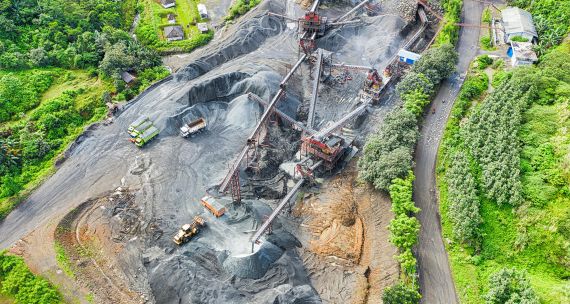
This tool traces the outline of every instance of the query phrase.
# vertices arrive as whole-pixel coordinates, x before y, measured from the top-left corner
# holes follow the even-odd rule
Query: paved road
[[[458,301],[446,251],[442,238],[439,209],[435,188],[435,167],[437,152],[444,127],[452,106],[452,102],[456,97],[463,82],[464,76],[472,60],[477,53],[479,41],[479,28],[463,28],[460,34],[458,49],[460,56],[458,67],[458,73],[443,82],[439,91],[425,119],[416,151],[416,165],[415,170],[416,180],[414,184],[414,199],[418,207],[422,210],[418,215],[421,227],[417,252],[420,287],[423,296],[422,303],[437,303],[452,304]],[[463,11],[463,22],[470,24],[479,24],[484,4],[471,0],[464,0]],[[435,107],[435,114],[430,114]]]

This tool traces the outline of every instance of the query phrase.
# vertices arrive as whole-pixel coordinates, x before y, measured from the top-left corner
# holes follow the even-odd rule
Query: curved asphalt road
[[[421,226],[417,251],[419,279],[421,292],[423,296],[422,303],[434,303],[451,304],[459,302],[456,293],[447,255],[442,237],[435,181],[435,168],[437,153],[442,134],[454,100],[458,94],[470,63],[478,51],[480,28],[465,27],[461,31],[457,49],[459,53],[458,73],[443,82],[437,95],[426,115],[418,144],[416,150],[415,163],[414,201],[421,211],[418,215]],[[464,0],[463,9],[463,22],[469,24],[479,24],[484,6],[483,3],[471,0]],[[436,114],[431,114],[434,107]]]

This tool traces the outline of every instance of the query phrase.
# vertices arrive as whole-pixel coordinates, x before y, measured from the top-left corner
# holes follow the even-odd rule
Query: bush
[[[232,20],[242,15],[243,15],[256,6],[262,1],[260,0],[236,0],[233,4],[229,9],[228,14],[225,18],[226,21]]]
[[[493,59],[487,55],[481,55],[476,58],[476,60],[478,64],[478,68],[482,70],[486,69],[486,68],[492,64],[493,64]]]
[[[536,304],[541,303],[532,288],[524,271],[519,271],[513,268],[511,269],[504,268],[491,275],[489,279],[489,285],[491,287],[485,297],[486,303],[491,304],[515,303]]]
[[[400,283],[390,287],[386,288],[382,296],[382,300],[384,304],[416,304],[420,302],[421,296],[418,291],[414,287],[401,283]]]
[[[486,23],[490,24],[492,20],[492,16],[491,11],[488,7],[484,9],[482,16],[482,20],[485,24]]]
[[[491,43],[491,38],[489,35],[485,35],[481,37],[480,40],[481,45],[484,50],[491,50],[493,49],[493,45]]]
[[[15,298],[17,303],[36,304],[47,304],[62,303],[62,299],[56,289],[46,280],[33,274],[26,266],[22,258],[8,255],[4,251],[0,255],[0,292]]]
[[[482,93],[486,91],[488,87],[488,76],[484,73],[479,73],[469,77],[464,83],[459,96],[460,99],[472,100],[482,95]]]

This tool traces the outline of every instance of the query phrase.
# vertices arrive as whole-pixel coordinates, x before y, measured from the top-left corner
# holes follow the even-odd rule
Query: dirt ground
[[[317,191],[305,193],[294,209],[292,215],[300,218],[299,233],[307,237],[300,239],[303,246],[299,250],[309,273],[313,285],[321,295],[330,296],[321,298],[326,303],[380,303],[383,289],[395,283],[398,279],[399,267],[393,257],[397,250],[389,241],[388,223],[394,217],[391,211],[389,198],[366,185],[358,183],[354,160],[343,172],[324,182],[322,186],[310,190]],[[335,293],[327,289],[336,286]]]

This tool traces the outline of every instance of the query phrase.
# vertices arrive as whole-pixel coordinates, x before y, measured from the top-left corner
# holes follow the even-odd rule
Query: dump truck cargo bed
[[[225,206],[213,197],[208,195],[209,196],[204,196],[201,200],[202,205],[212,212],[216,217],[220,217],[224,214],[226,210]]]
[[[205,119],[201,117],[187,124],[183,125],[180,129],[180,133],[182,137],[187,137],[199,132],[206,128],[207,124]]]

